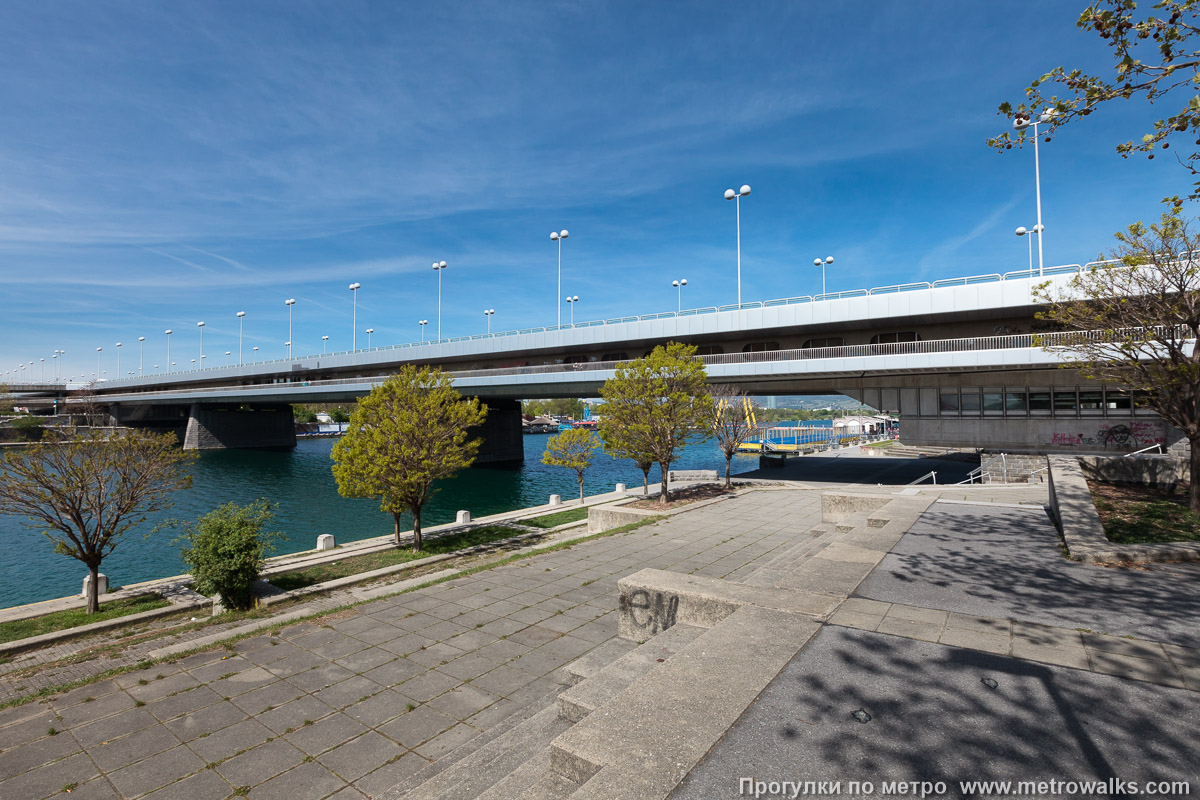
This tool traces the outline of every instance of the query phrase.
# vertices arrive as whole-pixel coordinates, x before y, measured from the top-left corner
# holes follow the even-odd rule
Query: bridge
[[[449,370],[459,391],[485,399],[490,409],[481,461],[519,461],[521,452],[519,398],[594,395],[619,362],[637,357],[672,339],[696,345],[712,382],[734,384],[753,394],[844,393],[874,408],[902,415],[905,439],[920,444],[1021,449],[1131,450],[1155,443],[1170,445],[1182,439],[1127,391],[1086,381],[1045,348],[1056,336],[1034,334],[1033,286],[1046,281],[1061,286],[1081,270],[1110,264],[1086,264],[896,285],[828,294],[502,332],[328,354],[143,376],[95,384],[93,398],[71,397],[68,403],[103,403],[118,423],[178,429],[187,447],[286,447],[294,444],[289,402],[349,401],[367,393],[403,363],[431,364]]]

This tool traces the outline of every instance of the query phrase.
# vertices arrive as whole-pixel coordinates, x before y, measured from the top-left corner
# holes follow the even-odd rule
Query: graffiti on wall
[[[665,595],[659,591],[653,593],[639,589],[626,596],[623,592],[618,599],[619,610],[623,615],[627,615],[634,626],[640,630],[645,630],[653,635],[670,628],[675,624],[679,603],[679,597],[675,595]]]
[[[1094,433],[1068,432],[1053,432],[1050,445],[1062,447],[1080,447],[1124,450],[1128,451],[1166,443],[1165,423],[1160,420],[1137,420],[1126,423],[1101,424]]]

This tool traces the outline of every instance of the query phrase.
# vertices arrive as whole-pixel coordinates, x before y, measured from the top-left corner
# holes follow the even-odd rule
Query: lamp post
[[[40,361],[40,382],[45,383],[45,358],[41,356]]]
[[[687,279],[672,280],[672,286],[677,288],[677,315],[681,310],[681,293],[682,287],[687,285]]]
[[[366,328],[366,332],[368,336],[368,350],[372,350],[371,340],[371,336],[374,331],[374,327]]]
[[[357,290],[361,288],[361,283],[355,282],[348,285],[352,293],[353,301],[352,328],[352,351],[356,351],[356,332],[357,328],[356,315]],[[326,339],[329,337],[323,337]]]
[[[200,359],[201,367],[203,367],[204,352],[203,349],[203,333],[205,325],[205,321],[200,321],[196,324],[200,332]]]
[[[294,298],[285,299],[285,304],[288,308],[289,318],[289,334],[287,342],[287,356],[290,360],[292,354],[291,351],[292,331],[293,333],[292,324],[292,308],[296,302]]]
[[[143,373],[144,347],[145,336],[138,336],[139,348],[139,363],[138,374],[140,377]]]
[[[490,336],[491,332],[491,318],[495,313],[495,309],[487,309],[483,311],[483,312],[487,320],[487,332]]]
[[[437,329],[439,342],[441,339],[441,321],[442,281],[441,279],[442,271],[447,268],[447,261],[433,262],[433,269],[438,273],[438,325]]]
[[[259,350],[260,348],[257,346],[253,346],[252,348],[252,352],[256,354]]]
[[[174,363],[171,359],[170,352],[170,337],[173,332],[171,329],[166,329],[165,334],[167,338],[167,355],[168,373],[172,371],[171,369]]]
[[[239,364],[243,364],[243,336],[245,311],[240,311],[235,314],[239,321]]]
[[[115,343],[117,360],[117,369],[116,373],[119,379],[121,374],[121,370],[120,363],[122,342]]]
[[[322,355],[326,355],[326,344],[329,339],[329,335],[324,335],[320,338],[322,338]]]
[[[1036,227],[1038,235],[1039,276],[1044,276],[1043,245],[1043,237],[1044,227],[1042,221],[1040,186],[1040,159],[1038,146],[1039,124],[1051,124],[1056,112],[1052,109],[1044,109],[1035,122],[1029,112],[1021,112],[1014,118],[1013,125],[1014,129],[1024,132],[1029,127],[1033,127],[1033,139],[1035,155],[1035,176],[1036,208],[1037,214]]]
[[[1027,229],[1023,226],[1018,227],[1015,232],[1018,237],[1022,237],[1028,234],[1031,236],[1028,242],[1028,269],[1032,273],[1032,235],[1035,234],[1039,236],[1039,253],[1040,247],[1041,225],[1036,225],[1031,229]]]
[[[557,288],[558,296],[561,297],[561,267],[562,241],[569,237],[569,231],[565,229],[557,232],[551,232],[550,237],[551,240],[557,242],[558,248],[558,279]],[[561,302],[556,301],[557,311],[557,325],[561,327]]]
[[[747,196],[751,193],[751,187],[748,185],[742,185],[736,193],[733,189],[727,189],[724,194],[725,200],[734,200],[737,208],[737,276],[738,298],[738,305],[740,310],[742,301],[741,294],[741,281],[740,232],[740,197]]]
[[[827,265],[831,265],[834,261],[833,256],[828,256],[823,260],[819,258],[814,259],[814,266],[819,266],[822,271],[822,295],[826,295],[826,274],[825,269]]]
[[[96,379],[98,380],[101,373],[101,357],[102,347],[96,347],[97,357],[97,362]],[[22,369],[24,369],[24,365],[22,365]]]
[[[424,335],[424,326],[428,325],[428,320],[419,320],[418,325],[419,325],[419,329],[421,333],[421,342],[425,342]]]
[[[226,359],[226,363],[228,367],[229,364],[231,355],[231,351],[225,351]]]
[[[580,298],[577,296],[568,296],[565,298],[570,308],[570,323],[573,328],[573,324],[573,314],[574,304],[578,302]]]

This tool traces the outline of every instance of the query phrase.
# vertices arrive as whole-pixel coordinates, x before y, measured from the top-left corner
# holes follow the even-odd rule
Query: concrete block
[[[685,624],[703,628],[711,628],[744,606],[773,609],[823,619],[833,612],[838,603],[836,598],[796,589],[763,587],[653,569],[645,569],[618,581],[618,632],[621,637],[636,641],[643,641],[677,624]]]
[[[562,503],[561,495],[553,494],[549,496],[549,506],[554,507],[561,505]]]
[[[614,492],[618,493],[622,493],[626,491],[626,483],[617,483],[615,486]]]
[[[656,516],[656,512],[652,511],[612,505],[591,506],[588,511],[588,533],[593,534],[602,532],[640,521],[649,517]]]
[[[670,470],[668,474],[669,483],[680,482],[691,482],[714,481],[718,479],[716,470]]]
[[[336,547],[334,535],[329,534],[318,535],[316,549],[318,551],[332,550]]]
[[[471,513],[467,510],[458,510],[456,516],[456,524],[466,524],[471,522]]]
[[[98,573],[97,580],[98,589],[97,596],[108,593],[108,580],[106,575],[102,573]],[[82,586],[81,597],[87,598],[91,581],[91,574],[84,577]]]
[[[829,523],[838,523],[855,514],[862,512],[874,512],[886,505],[892,498],[887,496],[860,494],[836,493],[822,493],[822,521]]]

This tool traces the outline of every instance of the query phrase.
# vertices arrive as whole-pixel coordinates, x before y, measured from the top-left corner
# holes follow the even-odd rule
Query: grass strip
[[[664,516],[653,516],[610,530],[512,555],[466,568],[453,575],[440,578],[378,597],[352,602],[330,609],[324,609],[303,617],[232,636],[218,644],[205,645],[164,658],[144,660],[134,664],[114,668],[95,675],[65,683],[43,688],[31,693],[0,702],[0,710],[22,705],[31,701],[62,693],[125,673],[148,668],[158,663],[173,662],[195,654],[221,648],[232,650],[235,643],[243,639],[259,636],[294,625],[308,622],[366,604],[412,592],[540,555],[570,548],[598,538],[628,533],[663,520]],[[215,624],[225,621],[223,615],[213,618],[205,624]]]
[[[546,529],[569,523],[588,519],[588,508],[575,508],[526,520],[521,520],[522,524],[534,527]]]
[[[156,595],[145,595],[106,602],[96,614],[88,615],[85,609],[71,609],[52,613],[37,617],[0,623],[0,644],[63,630],[161,608],[169,605],[168,601]]]
[[[522,535],[524,531],[500,525],[491,525],[428,540],[421,551],[415,553],[411,548],[403,547],[359,556],[349,557],[340,561],[310,567],[306,569],[274,575],[268,578],[270,583],[282,590],[289,591],[336,579],[437,555],[445,554],[475,546]]]

